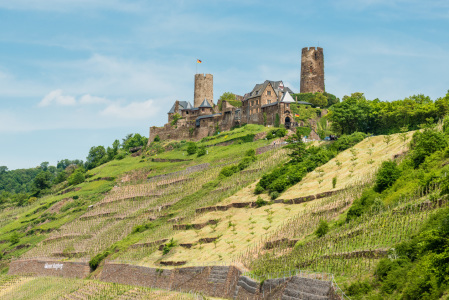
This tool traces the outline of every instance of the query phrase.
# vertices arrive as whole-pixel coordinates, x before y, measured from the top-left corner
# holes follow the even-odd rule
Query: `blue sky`
[[[122,138],[128,133],[148,134],[150,125],[163,125],[166,121],[167,113],[175,99],[193,101],[193,82],[197,57],[204,62],[198,66],[198,72],[214,74],[214,101],[224,92],[229,91],[242,95],[264,80],[281,80],[295,91],[299,91],[301,47],[319,46],[324,48],[326,90],[340,97],[357,91],[364,92],[369,99],[394,100],[421,93],[435,99],[444,95],[449,88],[449,1],[360,0],[308,1],[269,1],[235,0],[211,1],[55,0],[16,0],[0,2],[0,164],[12,169],[34,167],[45,161],[55,164],[60,159],[84,159],[92,145],[111,145],[116,138]]]

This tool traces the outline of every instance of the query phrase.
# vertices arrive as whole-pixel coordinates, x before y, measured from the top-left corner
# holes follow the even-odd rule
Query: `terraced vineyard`
[[[384,136],[368,137],[353,147],[333,155],[279,195],[254,192],[261,176],[278,169],[289,162],[291,149],[273,145],[263,138],[249,143],[238,139],[249,133],[241,130],[234,135],[212,137],[198,144],[207,146],[208,152],[203,156],[187,156],[183,144],[159,154],[148,153],[110,162],[90,171],[88,180],[73,188],[59,190],[25,207],[6,209],[0,212],[0,250],[3,254],[3,262],[37,261],[31,274],[42,264],[48,269],[70,269],[69,263],[77,262],[81,268],[91,267],[89,278],[106,278],[103,269],[128,268],[147,275],[149,282],[174,282],[179,279],[186,282],[169,286],[193,286],[214,284],[215,277],[221,285],[226,283],[227,294],[234,287],[239,300],[251,294],[264,293],[268,283],[272,295],[272,287],[286,297],[293,297],[297,288],[304,285],[298,274],[322,274],[311,279],[327,280],[322,287],[318,282],[316,292],[327,294],[337,290],[335,281],[349,283],[363,280],[371,275],[382,258],[396,256],[394,245],[408,240],[420,231],[423,224],[447,206],[447,198],[439,196],[444,187],[434,182],[419,190],[418,184],[408,191],[400,186],[386,198],[400,200],[378,204],[355,219],[347,219],[348,209],[372,187],[383,161],[406,159],[412,133]],[[165,292],[143,287],[69,278],[53,278],[47,285],[44,278],[3,276],[0,282],[2,299],[30,299],[35,295],[56,299],[129,299],[150,297],[154,299],[194,299],[200,295]],[[316,236],[317,229],[325,221],[330,229],[322,236]],[[258,134],[266,130],[261,126],[252,126],[248,131]],[[14,244],[9,242],[13,232],[20,232],[19,241]],[[185,283],[198,280],[210,280],[197,285]],[[208,286],[207,290],[215,296],[216,288]],[[221,268],[228,268],[218,275],[214,273]],[[273,283],[264,280],[282,278]]]

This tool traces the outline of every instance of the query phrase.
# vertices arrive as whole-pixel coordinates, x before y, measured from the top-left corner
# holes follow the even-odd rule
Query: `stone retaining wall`
[[[44,276],[51,276],[71,278],[83,278],[89,275],[90,269],[88,263],[78,262],[66,262],[51,260],[40,260],[34,259],[32,260],[22,260],[12,261],[10,264],[8,275],[21,275]]]
[[[112,263],[107,262],[104,266],[100,277],[102,281],[124,284],[175,290],[201,292],[211,297],[232,298],[235,290],[235,287],[240,271],[233,266],[229,267],[214,266],[212,267],[190,267],[171,269],[160,269]],[[236,299],[248,299],[239,297]]]

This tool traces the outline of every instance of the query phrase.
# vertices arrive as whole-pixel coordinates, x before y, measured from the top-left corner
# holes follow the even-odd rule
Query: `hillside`
[[[433,172],[434,179],[440,177],[444,155],[422,165],[427,167],[419,172],[407,166],[408,157],[417,151],[408,151],[413,133],[351,138],[307,146],[311,157],[323,149],[327,154],[315,165],[290,184],[280,193],[265,191],[259,194],[254,193],[260,179],[290,165],[294,149],[271,145],[273,141],[262,139],[269,129],[262,126],[248,125],[242,128],[203,139],[197,146],[206,148],[206,155],[187,155],[188,142],[154,142],[139,155],[111,161],[89,171],[86,181],[72,188],[57,191],[23,207],[11,207],[0,212],[0,247],[3,274],[12,260],[15,265],[9,271],[18,269],[22,261],[35,260],[54,262],[59,260],[68,266],[85,266],[80,276],[122,283],[108,272],[120,266],[126,274],[128,266],[141,266],[171,277],[170,286],[186,291],[177,276],[201,267],[211,276],[221,268],[238,265],[238,283],[242,273],[265,289],[264,282],[267,278],[292,278],[292,274],[319,274],[312,278],[336,282],[347,293],[358,297],[353,284],[366,283],[369,287],[378,264],[397,243],[407,241],[421,230],[421,226],[446,205],[445,198],[434,204],[442,184],[424,174]],[[375,195],[372,207],[355,210],[376,182],[382,162],[394,160],[401,163],[401,168],[421,179],[412,185],[413,180],[400,179],[392,186]],[[63,285],[59,280],[68,281],[67,285],[84,291],[86,286],[107,291],[110,298],[135,291],[131,286],[65,278],[51,280],[56,294],[65,292],[57,287]],[[29,284],[42,287],[42,293],[46,294],[44,281],[27,277],[2,277],[3,282],[13,282],[0,290],[11,298],[11,285],[20,296]],[[314,233],[324,220],[329,230],[321,236]],[[226,281],[231,287],[236,284],[230,268]],[[139,288],[139,293],[163,293]],[[160,299],[171,299],[169,293]],[[432,183],[422,185],[422,179]],[[213,296],[220,296],[214,289]],[[380,292],[374,287],[372,293]]]

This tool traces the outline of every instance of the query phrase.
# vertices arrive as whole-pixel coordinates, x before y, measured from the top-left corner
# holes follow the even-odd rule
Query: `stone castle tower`
[[[209,102],[211,106],[214,106],[213,101],[213,75],[211,74],[195,74],[194,93],[194,107],[199,107],[204,100],[205,99]]]
[[[323,92],[325,91],[324,78],[324,64],[323,49],[319,47],[313,47],[307,48],[307,47],[302,49],[301,70],[300,93],[308,93]]]

